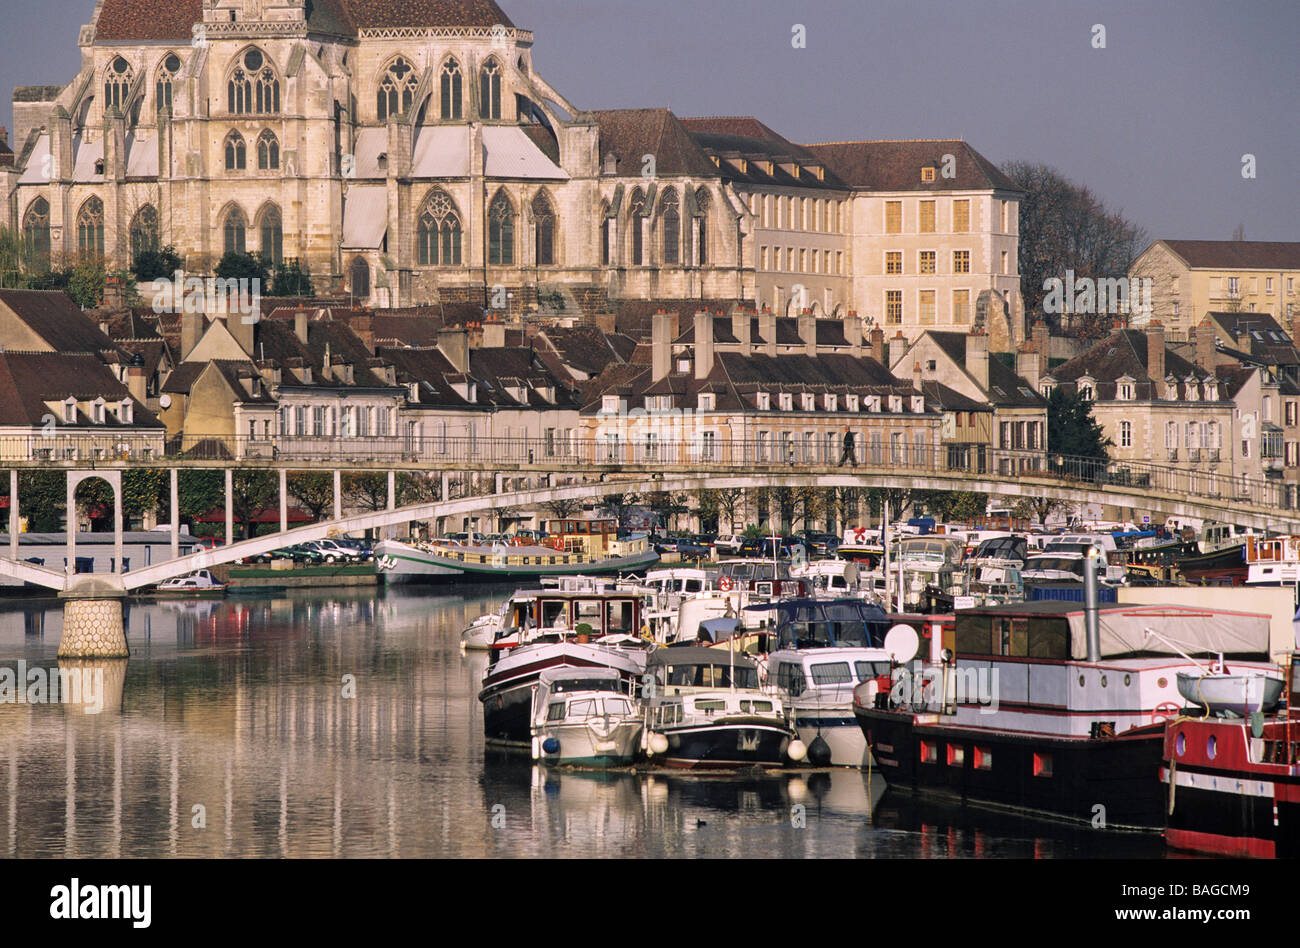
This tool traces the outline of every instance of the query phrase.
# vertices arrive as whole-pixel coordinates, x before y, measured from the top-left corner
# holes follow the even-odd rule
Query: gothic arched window
[[[242,211],[237,207],[231,209],[227,214],[224,221],[223,233],[224,239],[223,244],[225,253],[237,253],[242,254],[246,252],[246,238],[247,224],[246,219]]]
[[[159,250],[159,220],[157,212],[153,205],[147,204],[137,212],[130,226],[130,246],[132,262],[143,253]]]
[[[638,266],[643,264],[643,256],[644,214],[646,199],[641,189],[637,188],[633,193],[629,203],[631,242],[631,263]]]
[[[278,140],[273,132],[267,128],[259,137],[257,143],[258,170],[275,170],[280,168],[280,153]]]
[[[661,220],[663,243],[663,263],[668,264],[678,264],[680,260],[680,212],[677,192],[674,188],[670,187],[665,190],[661,205]]]
[[[156,88],[156,107],[158,111],[171,108],[173,104],[173,83],[179,72],[181,65],[181,59],[174,53],[169,53],[163,60],[158,70]]]
[[[24,216],[23,235],[27,252],[35,261],[48,261],[51,248],[50,219],[50,208],[48,202],[43,196],[33,201]]]
[[[370,270],[367,261],[361,257],[357,257],[353,262],[350,268],[351,290],[353,296],[363,298],[370,296]]]
[[[278,114],[280,110],[280,82],[259,49],[249,49],[232,72],[228,84],[228,111],[232,114]]]
[[[555,264],[555,216],[550,202],[544,193],[538,193],[534,199],[531,206],[534,222],[536,266],[550,266]]]
[[[489,59],[481,69],[480,80],[480,117],[484,119],[501,119],[501,70],[495,59]]]
[[[77,217],[78,249],[81,256],[85,258],[103,257],[105,249],[104,224],[104,209],[102,201],[97,197],[90,197],[82,206]]]
[[[489,208],[489,263],[496,265],[513,265],[514,223],[514,211],[504,191],[498,191]]]
[[[392,116],[406,113],[412,106],[417,83],[416,71],[404,57],[398,57],[390,65],[380,83],[377,96],[378,120],[385,121]]]
[[[261,239],[260,250],[261,257],[273,264],[283,263],[283,230],[281,212],[274,206],[269,206],[261,213],[260,228],[260,235]]]
[[[109,64],[105,77],[105,90],[104,107],[106,111],[111,107],[119,109],[124,107],[133,77],[133,71],[128,61],[119,55]]]
[[[441,115],[444,120],[458,120],[462,118],[462,75],[458,62],[454,59],[449,59],[442,67],[440,78],[441,97]]]
[[[601,265],[609,265],[611,261],[611,248],[610,243],[611,231],[608,202],[602,202],[601,211],[600,237],[601,249]]]
[[[434,189],[424,203],[417,226],[417,258],[420,266],[455,266],[461,264],[461,224],[453,200],[441,189]]]
[[[246,147],[243,137],[236,131],[232,131],[226,138],[224,147],[225,167],[227,171],[242,170],[246,169]]]

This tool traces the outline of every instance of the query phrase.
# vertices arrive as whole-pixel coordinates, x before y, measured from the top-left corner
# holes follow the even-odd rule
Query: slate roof
[[[589,376],[598,375],[607,365],[622,360],[604,333],[594,326],[578,326],[569,328],[546,328],[538,334],[554,351],[562,364],[579,370]]]
[[[1192,268],[1291,270],[1300,269],[1300,242],[1173,240],[1161,240],[1163,244],[1184,260]]]
[[[709,154],[723,157],[722,173],[731,180],[756,185],[789,186],[846,190],[848,185],[826,167],[826,161],[806,147],[791,142],[754,117],[712,117],[708,118],[682,118],[681,122],[698,145]],[[734,156],[747,159],[743,170],[726,156]],[[798,165],[794,174],[780,167],[781,162]],[[822,179],[811,171],[811,166],[820,166],[824,169]],[[764,161],[774,165],[769,173],[763,166]]]
[[[6,306],[30,329],[56,351],[64,353],[93,353],[118,352],[116,344],[62,291],[43,291],[6,289],[0,291],[0,302]]]
[[[987,393],[991,404],[1007,407],[1042,407],[1047,401],[1038,393],[1031,389],[1026,381],[991,352],[988,359],[989,369],[989,387]],[[966,363],[966,350],[967,334],[958,332],[929,331],[928,334],[953,362],[964,371]],[[1051,373],[1059,380],[1059,369]]]
[[[80,400],[92,400],[101,396],[110,404],[131,397],[128,390],[96,356],[86,353],[30,352],[0,351],[0,425],[41,426],[49,412],[48,401],[62,401],[70,396]],[[134,424],[127,426],[117,421],[112,412],[107,412],[104,425],[95,425],[83,414],[79,414],[75,425],[99,428],[163,428],[162,424],[144,405],[136,402],[133,407]]]
[[[1292,339],[1270,314],[1250,312],[1227,313],[1223,312],[1210,312],[1205,315],[1230,338],[1232,344],[1223,346],[1235,359],[1271,365],[1291,365],[1300,364],[1300,352]]]
[[[312,0],[308,20],[309,29],[336,35],[356,36],[359,30],[425,26],[430,27],[488,27],[498,24],[508,27],[515,25],[493,0]],[[96,41],[190,41],[192,25],[202,21],[202,0],[104,0],[96,24]]]
[[[598,110],[591,113],[599,127],[599,160],[602,164],[606,155],[612,152],[618,158],[618,175],[637,176],[641,174],[643,155],[655,155],[655,169],[658,176],[689,175],[699,177],[718,178],[720,171],[694,140],[680,120],[669,110],[662,108]]]
[[[1090,377],[1095,381],[1095,398],[1100,401],[1115,399],[1118,380],[1127,376],[1134,380],[1135,400],[1164,399],[1165,380],[1152,380],[1147,372],[1148,338],[1146,333],[1136,330],[1120,330],[1101,340],[1079,355],[1045,374],[1061,383],[1075,383],[1079,378]],[[1175,349],[1166,344],[1165,363],[1166,377],[1177,379],[1179,399],[1185,395],[1184,379],[1195,378],[1198,384],[1210,377],[1205,370],[1179,355]]]
[[[822,159],[835,174],[853,188],[880,191],[949,191],[994,189],[1019,192],[1014,183],[966,142],[959,140],[884,140],[811,144],[806,146],[812,154]],[[947,179],[942,175],[943,157],[946,153],[955,157],[955,176]],[[936,167],[935,181],[922,182],[921,169],[928,165]]]

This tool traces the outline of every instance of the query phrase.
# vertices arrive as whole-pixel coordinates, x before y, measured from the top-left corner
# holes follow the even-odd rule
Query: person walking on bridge
[[[855,437],[850,427],[846,426],[845,432],[843,438],[843,447],[842,456],[838,466],[843,467],[846,462],[850,462],[855,469],[857,465],[855,446]]]

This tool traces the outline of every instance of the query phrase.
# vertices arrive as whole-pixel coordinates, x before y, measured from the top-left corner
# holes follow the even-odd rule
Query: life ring
[[[1152,723],[1157,723],[1161,721],[1166,721],[1178,717],[1181,713],[1181,709],[1175,702],[1163,702],[1155,707],[1152,714]]]
[[[729,591],[733,585],[732,579],[728,576],[722,576],[719,580],[719,588],[724,591]]]
[[[522,546],[526,545],[526,540],[522,537],[517,536],[512,538],[509,545],[516,546]]]
[[[865,542],[866,532],[864,528],[854,528],[854,542],[857,544],[861,544]]]

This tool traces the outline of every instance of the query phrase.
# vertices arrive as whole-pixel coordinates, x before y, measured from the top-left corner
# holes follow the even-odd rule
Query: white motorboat
[[[540,675],[533,700],[532,758],[548,764],[602,767],[630,764],[639,750],[643,721],[640,709],[631,694],[632,684],[614,668],[576,668],[561,667],[544,670]]]
[[[209,570],[201,569],[190,574],[166,580],[158,584],[154,594],[161,598],[190,598],[206,596],[223,596],[228,586],[219,582]]]

